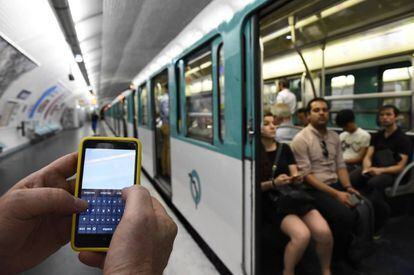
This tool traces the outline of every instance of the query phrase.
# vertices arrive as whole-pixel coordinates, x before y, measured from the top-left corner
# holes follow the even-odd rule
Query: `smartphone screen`
[[[75,233],[76,231],[75,244],[78,247],[108,247],[111,237],[120,221],[124,211],[125,203],[122,198],[121,191],[123,188],[131,186],[135,184],[137,175],[137,144],[133,142],[112,142],[106,141],[86,140],[83,145],[82,160],[78,192],[78,197],[88,202],[88,210],[77,215],[76,220]]]

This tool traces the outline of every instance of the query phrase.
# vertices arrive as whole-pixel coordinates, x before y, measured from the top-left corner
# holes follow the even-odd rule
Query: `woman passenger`
[[[303,201],[293,199],[288,196],[280,194],[277,190],[284,186],[295,183],[299,183],[304,179],[298,175],[298,170],[292,152],[289,146],[275,141],[275,128],[271,112],[265,114],[262,128],[261,139],[263,147],[262,160],[261,190],[264,192],[263,201],[264,216],[268,219],[276,219],[281,231],[291,239],[285,247],[284,256],[284,266],[283,275],[291,275],[295,274],[295,267],[300,260],[309,243],[311,237],[314,238],[316,251],[320,262],[322,275],[330,275],[330,265],[333,243],[333,238],[329,227],[326,221],[314,207],[311,200],[306,200],[306,195]],[[281,151],[279,160],[275,162],[278,146]]]

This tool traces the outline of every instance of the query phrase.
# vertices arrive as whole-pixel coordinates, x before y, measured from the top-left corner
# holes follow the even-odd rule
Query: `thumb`
[[[65,190],[58,188],[34,188],[30,189],[22,189],[14,191],[12,196],[13,208],[21,218],[32,218],[41,215],[49,214],[68,215],[84,211],[88,206],[87,202],[73,196]]]

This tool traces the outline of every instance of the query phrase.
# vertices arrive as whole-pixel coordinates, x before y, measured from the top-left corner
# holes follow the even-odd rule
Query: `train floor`
[[[25,148],[0,160],[0,195],[4,194],[7,190],[22,178],[39,169],[61,156],[71,152],[77,151],[79,142],[82,137],[88,136],[93,134],[90,124],[86,123],[83,127],[73,130],[66,130],[61,132],[56,135]],[[142,176],[142,185],[149,189],[152,195],[160,200],[162,204],[166,207],[169,214],[175,221],[178,226],[178,233],[170,260],[164,274],[209,274],[219,274],[214,266],[208,259],[180,222],[170,210],[146,177]],[[66,245],[59,250],[45,261],[39,265],[23,273],[26,274],[34,275],[46,274],[101,274],[100,270],[83,265],[77,258],[77,254],[71,250],[70,245]],[[106,135],[109,131],[103,124],[98,129],[100,135]]]

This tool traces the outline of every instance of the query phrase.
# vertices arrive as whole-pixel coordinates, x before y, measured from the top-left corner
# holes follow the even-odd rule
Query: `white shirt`
[[[276,103],[283,103],[289,106],[291,113],[292,114],[295,112],[296,108],[296,104],[297,102],[295,94],[292,93],[289,89],[285,88],[277,94]]]
[[[360,128],[358,128],[355,132],[351,134],[351,133],[345,131],[340,134],[340,138],[342,147],[343,155],[344,160],[348,160],[359,156],[361,149],[369,146],[371,137],[369,133],[366,131]]]

